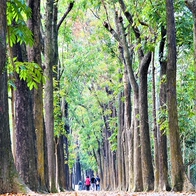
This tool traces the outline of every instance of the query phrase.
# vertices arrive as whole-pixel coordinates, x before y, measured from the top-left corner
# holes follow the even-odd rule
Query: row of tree
[[[167,64],[169,63],[169,45],[175,46],[175,40],[177,40],[177,55],[181,57],[192,51],[192,37],[188,37],[192,32],[191,14],[184,3],[176,4],[176,25],[177,33],[166,46],[166,32],[170,32],[170,27],[166,31],[166,12],[163,2],[155,3],[147,2],[143,8],[143,2],[126,3],[122,1],[117,2],[96,4],[97,10],[86,13],[86,19],[75,24],[74,30],[80,29],[80,33],[74,32],[76,39],[68,48],[73,48],[70,53],[66,51],[61,53],[68,58],[74,50],[75,56],[65,63],[68,70],[63,83],[67,87],[63,88],[70,106],[71,122],[72,129],[77,131],[79,139],[79,150],[80,160],[84,166],[88,166],[89,161],[92,165],[92,159],[85,160],[81,157],[85,157],[83,153],[87,153],[98,164],[98,172],[103,180],[103,187],[108,189],[119,188],[126,190],[142,190],[159,189],[163,190],[178,189],[182,185],[172,178],[175,183],[171,186],[171,179],[170,172],[176,176],[182,183],[184,179],[184,188],[190,185],[182,171],[183,166],[182,161],[189,168],[191,162],[191,176],[188,168],[187,172],[194,182],[195,178],[194,169],[195,165],[194,144],[195,138],[194,134],[195,130],[194,123],[195,119],[194,102],[195,97],[194,92],[194,70],[186,79],[182,77],[179,81],[180,74],[185,76],[184,67],[182,73],[180,67],[186,66],[186,75],[195,65],[193,64],[188,68],[182,59],[177,60],[180,73],[177,77],[175,72],[176,66],[171,69],[170,79],[178,78],[178,85],[184,85],[183,89],[178,88],[178,105],[173,99],[175,95],[175,81],[172,80],[173,87],[171,95],[169,95],[169,84]],[[185,83],[190,85],[191,94],[189,98],[190,103],[184,102],[187,95],[184,91]],[[183,139],[185,143],[182,151],[187,153],[186,146],[193,152],[182,157],[180,149]],[[80,44],[85,37],[84,48],[75,46],[76,42]],[[190,112],[189,115],[180,107],[184,104]],[[105,34],[103,27],[112,35],[108,38]],[[179,112],[180,126],[178,126],[177,105]],[[186,56],[186,61],[191,60],[194,56]],[[173,115],[168,118],[169,107]],[[86,50],[86,42],[92,46]],[[185,137],[186,134],[192,134],[191,138]],[[167,102],[167,96],[171,96],[169,99],[172,103]],[[91,25],[96,26],[100,30],[96,30]],[[184,119],[185,112],[188,119]],[[78,144],[78,137],[74,142]],[[175,47],[170,51],[175,52]],[[100,55],[100,48],[103,49]],[[168,150],[172,151],[171,156]],[[180,173],[175,174],[174,170]],[[119,14],[124,11],[124,15]],[[171,143],[167,141],[167,136]],[[87,145],[91,146],[90,150]]]
[[[58,30],[61,24],[73,7],[73,2],[70,2],[61,22],[57,25],[57,5],[52,1],[45,1],[45,16],[43,29],[41,23],[41,4],[39,0],[26,2],[18,0],[16,1],[1,1],[1,20],[2,24],[1,29],[2,34],[1,39],[2,54],[1,59],[1,106],[2,110],[0,119],[1,123],[1,151],[2,157],[0,169],[1,183],[0,193],[13,192],[27,192],[26,185],[32,190],[36,191],[40,190],[54,192],[61,189],[69,189],[69,173],[69,169],[64,166],[64,155],[67,151],[64,152],[63,140],[65,136],[56,138],[56,143],[54,139],[53,93],[53,67],[56,63],[58,56],[57,40]],[[8,76],[9,77],[12,119],[12,127],[9,126],[8,111]],[[10,127],[12,130],[12,135],[13,157],[11,152]],[[44,59],[44,66],[42,66],[42,55]],[[44,85],[44,100],[43,97],[43,83]],[[46,79],[44,82],[43,71]],[[63,171],[64,175],[60,175]]]
[[[155,2],[147,1],[90,1],[64,1],[58,2],[51,0],[43,1],[43,5],[39,0],[30,0],[26,3],[20,0],[10,1],[1,0],[0,20],[2,21],[1,36],[0,103],[0,148],[1,154],[0,177],[0,193],[13,192],[27,192],[25,184],[32,190],[36,191],[41,190],[53,192],[71,188],[71,176],[79,173],[77,181],[81,180],[81,170],[92,169],[101,176],[102,188],[134,191],[163,190],[171,190],[180,191],[193,189],[193,185],[189,182],[190,177],[194,183],[195,162],[194,149],[195,118],[194,93],[196,88],[189,94],[177,96],[176,85],[176,79],[181,76],[176,74],[177,66],[177,57],[185,58],[185,54],[190,53],[189,59],[194,59],[191,55],[192,38],[189,34],[192,30],[191,14],[185,5],[184,1],[176,2],[174,11],[174,3],[170,0]],[[185,146],[193,155],[182,156],[180,135],[182,136]],[[195,79],[195,72],[194,68],[188,77],[183,69],[183,84],[188,80]],[[9,91],[12,127],[9,125],[8,106],[8,83],[10,86]],[[195,1],[185,1],[195,17]],[[184,113],[179,127],[178,115],[181,108]],[[186,96],[188,97],[186,104],[190,108],[182,108]],[[196,64],[188,60],[192,66],[185,66],[187,71]],[[188,86],[194,88],[194,83],[189,81]],[[12,132],[12,153],[11,148],[10,128]],[[184,62],[180,59],[178,64],[184,66]],[[188,161],[189,170],[184,166]],[[58,21],[58,14],[63,16]],[[185,119],[189,119],[189,127]],[[67,5],[66,12],[63,8]],[[7,20],[5,11],[7,9]]]

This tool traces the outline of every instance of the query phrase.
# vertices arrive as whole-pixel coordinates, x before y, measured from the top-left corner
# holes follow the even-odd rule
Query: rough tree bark
[[[36,166],[37,161],[36,146],[35,147],[36,140],[34,124],[33,115],[32,93],[27,86],[27,83],[23,80],[20,79],[18,74],[15,74],[15,80],[16,90],[14,91],[15,113],[15,123],[16,145],[16,153],[15,162],[17,170],[20,176],[23,180],[31,189],[35,191],[38,187],[37,180],[37,164]],[[23,62],[26,57],[25,45],[21,46],[18,42],[11,48],[13,57],[17,57],[17,61]]]
[[[167,94],[168,111],[169,125],[169,135],[170,143],[171,165],[171,175],[172,189],[175,191],[189,190],[190,189],[194,190],[187,178],[185,172],[183,164],[182,155],[180,147],[180,142],[179,131],[178,120],[176,90],[176,55],[177,57],[176,48],[176,39],[175,26],[174,9],[173,0],[166,0],[166,6],[167,28],[168,50],[167,76],[167,89],[168,87]]]
[[[0,55],[1,53],[0,62],[0,126],[0,161],[0,194],[11,193],[16,193],[20,192],[23,193],[27,193],[29,190],[20,180],[14,164],[14,160],[12,155],[11,146],[11,142],[9,126],[8,100],[7,73],[5,69],[6,63],[6,0],[0,0]]]
[[[165,191],[166,190],[170,190],[169,184],[168,181],[168,166],[167,147],[167,139],[166,130],[162,128],[161,129],[161,125],[166,119],[166,117],[162,117],[160,120],[159,118],[160,122],[158,128],[158,133],[159,159],[159,190]],[[166,109],[167,97],[166,99],[167,92],[166,94],[167,90],[165,75],[166,76],[167,63],[164,59],[164,49],[166,38],[165,39],[166,34],[166,30],[162,25],[161,30],[161,40],[159,48],[159,52],[160,72],[160,78],[161,82],[159,98],[160,100],[160,105],[159,112],[164,112],[165,114]]]
[[[45,172],[45,159],[44,157],[46,152],[44,144],[44,129],[43,108],[43,84],[41,83],[39,84],[38,85],[38,89],[34,89],[33,94],[34,116],[34,121],[36,133],[37,160],[38,178],[38,184],[40,190],[47,190],[45,180],[46,179]],[[30,30],[32,31],[34,39],[34,43],[33,47],[27,47],[28,57],[28,61],[30,62],[34,62],[41,66],[42,63],[41,58],[41,37],[40,30],[41,26],[40,11],[40,0],[28,0],[28,5],[31,9],[32,13],[32,17],[29,19],[27,24]]]
[[[15,167],[11,149],[11,142],[9,126],[8,104],[7,79],[7,72],[5,71],[0,73],[0,125],[1,123],[0,130],[0,164],[0,194],[13,193],[28,193],[30,190],[24,184],[19,177]],[[0,65],[2,68],[4,64],[5,66],[5,55],[3,58],[3,53],[0,54],[2,54],[0,60]],[[2,47],[1,43],[0,46],[0,52]],[[1,13],[0,15],[0,23],[1,21]],[[5,47],[4,46],[4,51],[6,51]],[[0,7],[0,11],[2,11],[1,9]],[[1,30],[1,26],[0,28],[0,32]],[[0,36],[3,37],[2,34]]]
[[[148,84],[147,80],[148,70],[151,60],[151,52],[148,52],[147,54],[143,56],[140,64],[139,77],[139,83],[140,81],[139,90],[139,101],[140,121],[140,127],[141,143],[142,163],[142,167],[143,185],[144,191],[154,190],[154,175],[153,170],[152,159],[150,143],[149,127],[148,122],[149,124],[148,117],[148,98],[147,94],[148,90]]]

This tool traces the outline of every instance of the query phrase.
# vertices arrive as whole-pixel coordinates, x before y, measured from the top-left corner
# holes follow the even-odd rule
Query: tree
[[[167,110],[166,106],[167,100],[166,95],[167,89],[165,75],[166,77],[167,63],[164,57],[164,51],[166,39],[166,30],[164,26],[162,26],[161,29],[161,39],[159,47],[159,53],[160,73],[160,79],[161,83],[160,86],[160,94],[159,92],[160,105],[159,114],[161,114],[159,120],[158,125],[159,123],[158,130],[158,140],[159,152],[158,150],[159,156],[159,190],[170,190],[169,184],[168,181],[168,170],[167,143],[167,136],[166,131],[167,133],[167,127],[163,125],[167,118],[166,117],[166,110]]]
[[[171,160],[171,171],[172,189],[175,191],[181,191],[188,188],[189,189],[194,187],[189,186],[189,181],[188,181],[185,173],[182,159],[182,155],[180,147],[179,129],[178,122],[177,108],[176,89],[176,55],[177,57],[176,50],[176,38],[175,29],[174,8],[173,1],[171,0],[167,0],[166,3],[166,10],[167,28],[168,50],[167,75],[167,89],[168,87],[167,96],[168,109],[169,131],[170,146]]]
[[[28,190],[26,186],[24,185],[20,179],[15,167],[11,149],[11,142],[9,126],[8,104],[7,80],[6,61],[6,6],[6,2],[5,0],[1,0],[0,3],[0,23],[2,24],[0,27],[0,50],[1,54],[0,61],[0,125],[1,123],[0,129],[0,133],[1,137],[0,142],[0,155],[1,153],[0,162],[1,162],[0,167],[0,194],[21,192],[26,193]]]
[[[33,115],[32,94],[30,90],[34,85],[35,80],[33,70],[39,70],[39,67],[34,66],[34,64],[28,64],[27,61],[26,44],[32,44],[32,35],[25,23],[24,16],[29,17],[30,11],[24,2],[17,1],[13,2],[8,2],[7,18],[8,24],[8,43],[10,59],[10,63],[9,67],[13,70],[13,76],[15,83],[16,88],[14,92],[14,102],[15,112],[14,123],[15,125],[13,135],[15,135],[16,141],[16,153],[15,162],[17,170],[20,176],[27,185],[33,190],[37,190],[37,174],[36,157],[35,134],[34,123],[33,119]],[[27,73],[31,73],[28,75]]]
[[[56,176],[56,164],[55,159],[54,132],[54,126],[53,105],[53,45],[51,40],[53,39],[53,34],[52,36],[53,28],[52,24],[53,18],[53,7],[54,1],[52,0],[47,0],[46,3],[46,13],[45,26],[46,32],[45,30],[44,48],[45,68],[44,72],[46,77],[46,83],[44,86],[44,99],[45,121],[46,135],[47,151],[48,165],[49,185],[49,189],[52,193],[57,191]]]
[[[54,153],[56,152],[54,138],[54,100],[53,91],[58,90],[54,88],[53,80],[53,76],[56,79],[60,79],[59,75],[53,72],[54,67],[59,74],[60,72],[57,65],[58,63],[58,31],[62,23],[66,17],[73,7],[73,2],[70,3],[68,8],[61,19],[57,25],[58,3],[52,0],[48,0],[46,3],[46,9],[45,16],[46,14],[45,23],[45,29],[44,48],[45,68],[44,72],[46,77],[46,83],[44,87],[44,99],[45,119],[46,135],[48,159],[49,179],[49,188],[51,192],[55,192],[59,188],[58,179],[58,167],[64,163],[57,163],[57,158]],[[61,159],[58,159],[59,161],[65,159],[62,156]],[[63,144],[59,146],[63,149]],[[62,137],[58,142],[62,141]],[[63,155],[61,152],[59,155]]]
[[[36,138],[33,117],[32,94],[25,80],[20,78],[19,74],[15,74],[15,80],[16,90],[14,91],[15,113],[15,123],[16,145],[16,153],[15,162],[17,170],[20,176],[29,187],[33,190],[37,190],[38,186],[37,185],[37,167],[35,139]],[[21,63],[25,61],[23,56],[26,56],[23,51],[26,51],[22,48],[25,44],[21,45],[17,42],[12,48],[12,55]]]
[[[44,126],[43,109],[43,84],[41,81],[37,89],[34,89],[33,94],[34,124],[36,132],[36,139],[37,145],[36,143],[37,151],[37,159],[38,181],[38,185],[40,190],[46,190],[46,180],[45,169],[46,171],[45,164],[45,159],[46,151],[44,143],[45,141],[45,136],[44,138],[45,132]],[[42,45],[40,44],[41,42],[41,35],[40,28],[41,30],[40,7],[40,0],[29,0],[28,2],[28,6],[30,7],[32,12],[27,24],[29,28],[32,32],[34,39],[34,43],[32,47],[28,46],[27,49],[28,57],[28,61],[31,62],[37,63],[41,67],[42,63],[41,58],[41,49]]]

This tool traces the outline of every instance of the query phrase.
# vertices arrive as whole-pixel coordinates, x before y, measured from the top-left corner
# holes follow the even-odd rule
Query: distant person
[[[88,190],[89,192],[91,183],[89,176],[86,176],[85,184],[87,192]]]
[[[97,174],[96,181],[96,190],[100,190],[100,179],[98,175]]]
[[[92,175],[91,180],[91,187],[93,191],[96,190],[96,180],[94,176],[95,175]]]
[[[82,182],[81,179],[78,183],[78,190],[82,190]]]

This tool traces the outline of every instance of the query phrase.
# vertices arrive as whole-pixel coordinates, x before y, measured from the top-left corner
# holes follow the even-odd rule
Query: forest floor
[[[67,192],[54,193],[48,194],[44,194],[31,192],[31,193],[27,195],[21,194],[8,194],[0,195],[1,196],[196,196],[196,192],[136,192],[130,193],[132,192],[113,191],[65,191]]]

